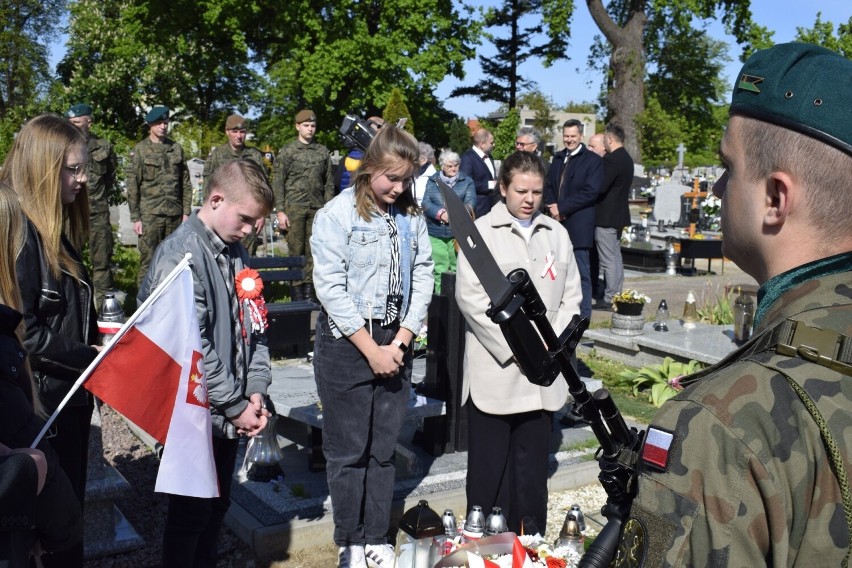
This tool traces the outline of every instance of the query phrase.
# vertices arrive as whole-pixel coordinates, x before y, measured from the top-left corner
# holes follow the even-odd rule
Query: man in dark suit
[[[581,141],[583,125],[580,121],[572,119],[563,123],[563,141],[566,147],[554,156],[545,186],[544,200],[551,216],[562,223],[567,229],[574,248],[574,254],[580,275],[583,297],[580,308],[582,317],[590,317],[592,309],[592,287],[590,269],[590,251],[594,243],[595,217],[595,205],[600,187],[603,180],[603,160],[596,154],[588,150]]]
[[[497,172],[490,153],[494,145],[494,135],[486,129],[480,128],[473,135],[474,144],[472,148],[463,153],[461,157],[460,171],[469,177],[473,179],[476,193],[477,201],[475,212],[477,219],[490,211],[492,203],[491,199],[496,185]]]
[[[624,274],[620,245],[621,229],[630,224],[629,193],[633,179],[634,165],[632,158],[623,146],[624,138],[624,131],[618,124],[611,124],[606,127],[604,138],[606,153],[603,159],[604,167],[604,179],[600,189],[596,208],[595,239],[601,271],[604,276],[606,284],[603,299],[595,304],[595,309],[611,309],[613,296],[621,292],[623,286]]]

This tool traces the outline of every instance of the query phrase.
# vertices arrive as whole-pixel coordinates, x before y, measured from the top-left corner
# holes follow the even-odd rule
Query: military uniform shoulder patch
[[[649,427],[646,434],[641,454],[642,461],[647,465],[657,470],[665,472],[668,466],[670,449],[675,437],[674,433],[654,427]]]

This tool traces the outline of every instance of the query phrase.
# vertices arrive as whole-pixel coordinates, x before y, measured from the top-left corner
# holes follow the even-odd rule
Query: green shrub
[[[718,284],[715,293],[712,292],[712,284],[708,281],[704,286],[699,304],[697,306],[697,311],[700,321],[714,325],[728,325],[734,323],[733,310],[734,296],[733,289],[725,293],[720,294]]]
[[[661,364],[645,366],[640,369],[629,369],[620,373],[620,378],[633,383],[633,395],[638,396],[640,392],[648,392],[648,399],[656,407],[661,406],[663,402],[671,398],[681,390],[679,382],[681,378],[702,369],[703,365],[699,362],[692,360],[688,363],[678,362],[666,356]]]

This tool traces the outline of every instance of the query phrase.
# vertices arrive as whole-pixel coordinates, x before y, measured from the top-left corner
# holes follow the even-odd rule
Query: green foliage
[[[128,316],[136,311],[137,305],[136,299],[138,292],[138,288],[137,281],[140,263],[139,253],[136,247],[123,246],[117,236],[114,241],[113,255],[114,279],[116,288],[126,293],[126,297],[123,307],[125,314]]]
[[[657,408],[650,404],[646,396],[637,397],[632,394],[632,383],[620,377],[620,373],[627,369],[625,365],[616,361],[599,357],[593,349],[586,355],[578,358],[590,368],[593,377],[601,380],[610,393],[620,411],[625,417],[629,417],[643,423],[649,423]]]
[[[532,126],[541,134],[543,140],[548,140],[558,125],[558,122],[553,115],[554,107],[553,101],[539,90],[535,89],[524,93],[518,97],[518,105],[524,105],[535,112]]]
[[[837,52],[847,58],[852,59],[852,17],[845,23],[840,23],[837,28],[837,36],[834,35],[834,25],[830,22],[823,22],[821,19],[821,12],[818,11],[813,29],[797,27],[796,40],[820,45]]]
[[[494,135],[494,147],[492,150],[492,157],[497,160],[502,160],[515,151],[514,142],[517,131],[520,126],[520,112],[516,109],[512,109],[506,116],[492,131]]]
[[[449,148],[460,155],[472,146],[472,138],[470,130],[464,120],[456,118],[450,123],[449,142]]]
[[[684,121],[678,116],[670,114],[662,108],[658,100],[653,96],[647,100],[644,112],[636,116],[635,120],[643,159],[643,163],[646,167],[665,166],[677,165],[677,147],[679,143],[683,142],[685,126]]]
[[[661,364],[645,366],[640,369],[629,369],[620,373],[619,377],[624,381],[630,381],[633,385],[633,395],[638,396],[641,391],[648,391],[648,400],[656,407],[661,406],[663,402],[676,395],[681,388],[679,383],[681,378],[703,368],[702,363],[692,360],[688,363],[678,362],[666,356]]]
[[[720,293],[720,288],[717,284],[715,292],[712,289],[712,284],[708,281],[702,290],[701,297],[697,303],[696,310],[701,321],[707,323],[714,325],[729,325],[734,323],[733,308],[735,298],[733,289]]]
[[[396,124],[400,118],[406,118],[407,120],[404,126],[405,131],[413,135],[415,131],[414,124],[409,110],[405,103],[405,99],[400,89],[394,87],[391,92],[388,102],[383,112],[382,117],[387,123]]]
[[[568,40],[570,36],[570,22],[574,7],[573,0],[504,0],[502,6],[489,8],[485,11],[483,23],[485,28],[508,29],[508,37],[499,37],[491,32],[484,35],[497,48],[497,55],[493,57],[478,56],[484,78],[473,85],[456,88],[451,93],[451,97],[468,95],[477,97],[480,101],[496,101],[508,105],[509,110],[515,108],[519,91],[533,87],[533,83],[523,78],[519,70],[520,66],[529,59],[540,58],[545,67],[551,66],[554,61],[567,57]],[[530,40],[545,33],[546,39],[535,45]],[[522,20],[533,24],[526,27],[522,26]]]

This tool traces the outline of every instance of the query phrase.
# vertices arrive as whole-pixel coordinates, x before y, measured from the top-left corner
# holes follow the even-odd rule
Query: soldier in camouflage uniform
[[[93,274],[92,278],[96,293],[96,305],[99,309],[104,297],[104,293],[114,289],[114,280],[111,266],[114,242],[112,226],[110,222],[109,199],[116,182],[117,159],[110,142],[91,133],[92,117],[92,106],[80,102],[70,107],[66,114],[70,122],[84,132],[88,140],[89,164],[87,188],[90,214],[89,237],[89,254]]]
[[[310,247],[313,220],[316,212],[334,197],[333,170],[328,149],[313,141],[316,131],[316,117],[311,110],[303,110],[296,114],[295,122],[298,138],[284,147],[274,162],[273,188],[280,231],[286,231],[289,254],[293,256],[306,255],[305,281],[295,281],[291,289],[293,300],[314,299],[313,284],[313,262]]]
[[[810,44],[789,43],[758,51],[745,64],[734,88],[729,121],[719,153],[727,170],[713,189],[722,200],[723,252],[761,284],[753,338],[723,361],[686,380],[688,387],[664,405],[649,427],[639,459],[639,487],[620,544],[616,566],[842,566],[849,557],[852,502],[849,486],[852,463],[852,240],[852,62],[831,51]]]
[[[245,142],[247,134],[247,122],[245,118],[237,114],[232,114],[226,119],[225,132],[228,138],[228,143],[212,148],[205,162],[203,171],[204,193],[206,199],[209,182],[214,172],[226,162],[235,159],[246,159],[258,164],[264,172],[267,172],[262,153],[256,148],[246,146]],[[255,254],[258,244],[258,236],[262,231],[265,224],[265,218],[259,218],[253,232],[241,240],[251,256]]]
[[[167,137],[169,125],[169,109],[164,106],[155,106],[145,117],[150,130],[149,136],[137,144],[131,152],[126,175],[127,193],[131,219],[134,231],[139,237],[140,267],[137,281],[141,284],[157,246],[189,216],[191,209],[192,190],[188,171],[181,146]]]

